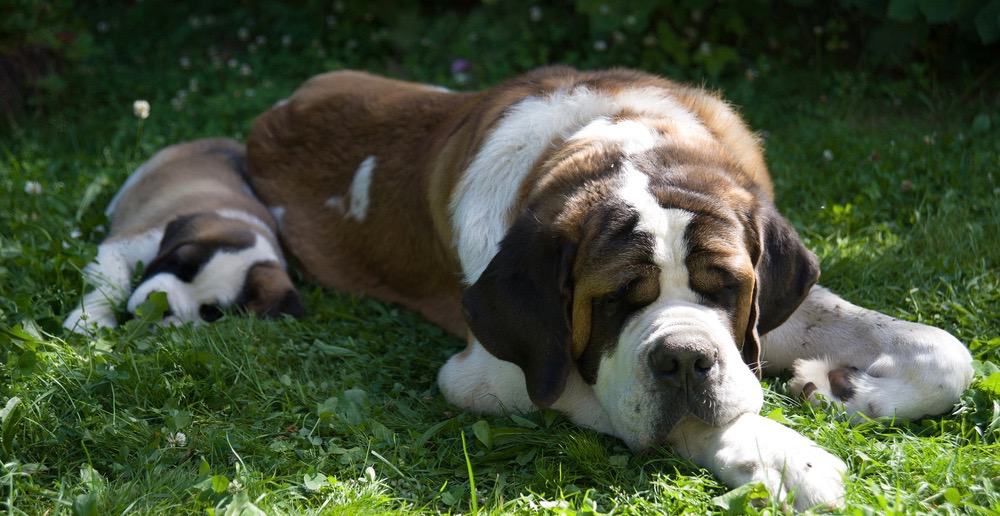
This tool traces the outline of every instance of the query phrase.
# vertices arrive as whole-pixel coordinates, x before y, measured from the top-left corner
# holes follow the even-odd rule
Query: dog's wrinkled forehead
[[[573,348],[585,379],[594,378],[601,356],[614,350],[626,322],[643,308],[655,302],[681,302],[709,305],[722,311],[731,322],[734,339],[742,342],[753,283],[753,267],[744,227],[730,208],[706,200],[703,195],[674,187],[667,188],[633,163],[625,161],[620,166],[617,174],[603,183],[603,195],[591,195],[585,208],[575,208],[587,213],[583,219],[579,253],[574,267]]]

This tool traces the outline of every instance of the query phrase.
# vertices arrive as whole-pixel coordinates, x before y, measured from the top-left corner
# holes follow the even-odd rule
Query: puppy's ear
[[[248,310],[260,317],[269,318],[276,318],[286,314],[298,318],[303,316],[305,311],[301,303],[300,298],[286,271],[277,262],[261,262],[253,265],[247,272],[243,290],[237,302]]]
[[[473,334],[488,351],[498,358],[518,365],[524,373],[528,393],[533,403],[540,407],[548,407],[562,395],[572,364],[570,337],[570,312],[572,296],[571,270],[576,248],[553,228],[543,224],[529,211],[520,217],[510,229],[500,245],[500,249],[476,282],[465,290],[463,297],[465,317]]]
[[[755,264],[757,276],[755,289],[757,293],[755,297],[758,310],[757,332],[762,335],[782,324],[802,302],[818,279],[820,272],[818,261],[815,255],[804,246],[795,230],[776,210],[772,205],[768,204],[760,210],[758,217],[761,252],[759,259]]]

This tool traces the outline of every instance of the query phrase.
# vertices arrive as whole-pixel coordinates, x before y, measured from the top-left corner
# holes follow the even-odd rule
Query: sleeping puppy
[[[239,306],[260,316],[273,317],[285,314],[300,316],[303,312],[299,297],[286,272],[273,217],[255,197],[244,179],[245,149],[241,143],[228,139],[203,139],[164,148],[139,167],[128,179],[105,210],[111,224],[110,234],[99,247],[97,257],[83,270],[87,282],[94,287],[64,321],[64,327],[77,332],[116,326],[115,309],[127,299],[127,309],[131,314],[155,291],[165,292],[169,307],[164,323],[209,322],[219,317],[221,308]],[[145,267],[137,288],[130,290],[132,277],[140,261]]]

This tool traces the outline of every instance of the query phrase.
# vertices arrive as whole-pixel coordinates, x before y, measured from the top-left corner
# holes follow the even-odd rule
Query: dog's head
[[[619,435],[635,449],[662,442],[679,419],[692,416],[718,426],[743,413],[760,410],[762,395],[757,380],[760,349],[758,336],[781,324],[803,300],[819,275],[816,259],[801,243],[793,228],[777,213],[768,199],[731,171],[708,165],[689,167],[675,165],[671,157],[652,152],[642,158],[591,164],[602,170],[580,186],[550,185],[549,191],[533,196],[528,207],[515,221],[486,270],[464,293],[465,314],[473,333],[494,356],[517,364],[523,371],[529,396],[537,406],[548,407],[560,398],[573,367],[592,388]]]
[[[299,318],[304,312],[297,292],[282,265],[280,256],[269,240],[260,234],[252,219],[246,216],[226,216],[213,212],[200,212],[175,218],[165,228],[157,256],[146,266],[139,285],[130,298],[128,307],[131,312],[154,291],[166,292],[169,305],[169,316],[180,322],[210,322],[221,316],[221,308],[239,307],[262,317],[277,317],[285,313]]]

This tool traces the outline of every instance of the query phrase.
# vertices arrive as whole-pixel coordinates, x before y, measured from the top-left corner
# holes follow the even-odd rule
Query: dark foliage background
[[[288,63],[278,63],[286,73],[301,69],[304,75],[323,69],[354,66],[406,76],[420,69],[420,76],[454,86],[487,84],[536,66],[560,62],[586,68],[627,65],[683,78],[751,77],[787,68],[863,70],[890,78],[915,77],[921,81],[974,80],[995,73],[1000,52],[1000,0],[762,0],[728,1],[583,0],[546,2],[488,0],[448,2],[388,1],[277,2],[208,0],[193,7],[178,2],[148,1],[127,2],[51,0],[6,0],[0,8],[0,104],[7,113],[55,107],[82,94],[115,95],[117,84],[106,81],[107,70],[94,66],[113,55],[123,67],[176,65],[182,56],[193,70],[209,63],[219,69],[245,48],[266,52],[268,43],[296,49]],[[245,33],[219,32],[219,27],[245,26]],[[131,33],[129,38],[101,38],[110,31]],[[191,48],[190,56],[173,55],[177,48]]]

